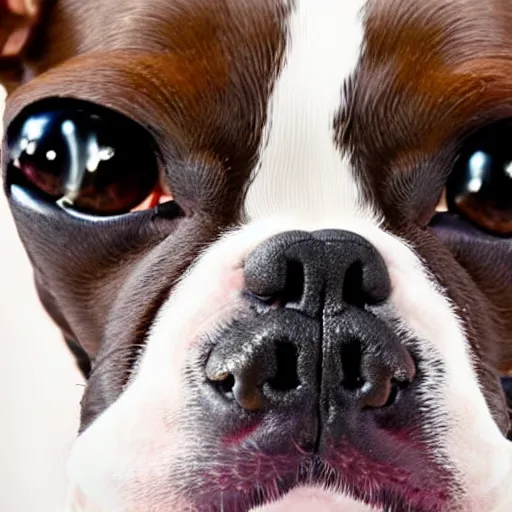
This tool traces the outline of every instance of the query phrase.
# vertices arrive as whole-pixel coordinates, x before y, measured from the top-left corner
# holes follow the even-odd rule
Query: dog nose
[[[330,230],[314,232],[289,232],[278,235],[262,243],[247,258],[244,269],[246,290],[257,317],[247,324],[243,333],[238,329],[232,330],[212,349],[206,365],[206,376],[224,396],[234,400],[243,410],[256,411],[309,402],[303,394],[336,394],[335,402],[348,404],[351,409],[379,408],[392,404],[401,386],[406,386],[414,377],[415,367],[410,354],[383,322],[368,311],[368,306],[378,305],[389,298],[391,286],[387,268],[379,252],[365,239],[354,233]]]
[[[319,311],[326,307],[331,311],[350,306],[362,307],[382,302],[389,297],[390,289],[389,277],[385,264],[377,250],[365,239],[351,232],[330,230],[311,233],[303,232],[288,232],[269,239],[256,248],[248,258],[245,265],[245,284],[248,291],[263,302],[278,302],[282,307],[297,309],[311,316],[318,315]]]

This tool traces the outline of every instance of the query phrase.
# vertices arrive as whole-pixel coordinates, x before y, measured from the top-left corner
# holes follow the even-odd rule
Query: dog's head
[[[3,151],[4,184],[20,234],[32,262],[41,299],[75,351],[86,355],[92,367],[82,406],[82,428],[71,455],[69,469],[75,507],[105,511],[234,511],[365,510],[369,505],[392,511],[511,510],[512,447],[507,438],[510,419],[500,378],[512,370],[512,5],[506,0],[253,0],[157,0],[24,2],[4,0],[0,4],[0,75],[11,92],[7,102]]]

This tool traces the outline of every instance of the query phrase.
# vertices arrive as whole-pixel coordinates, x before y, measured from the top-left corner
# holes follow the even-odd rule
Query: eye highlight
[[[165,193],[159,183],[159,167],[153,142],[148,133],[136,123],[112,111],[80,102],[66,102],[66,108],[41,110],[17,119],[8,131],[8,178],[10,183],[34,189],[46,199],[80,212],[99,216],[124,214],[136,210],[151,208],[164,200],[173,199]]]
[[[447,183],[444,195],[446,207],[450,212],[458,214],[470,221],[481,229],[498,236],[508,237],[512,236],[512,120],[507,120],[492,125],[481,130],[467,139]],[[442,211],[442,203],[437,210]]]

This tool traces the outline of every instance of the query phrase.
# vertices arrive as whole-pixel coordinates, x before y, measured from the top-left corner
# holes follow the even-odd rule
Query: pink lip
[[[407,504],[408,510],[419,512],[440,512],[446,509],[446,505],[450,500],[449,486],[442,484],[443,477],[421,467],[407,468],[375,462],[357,452],[348,445],[333,450],[329,457],[314,460],[306,454],[297,452],[293,454],[271,456],[260,453],[246,453],[243,457],[232,447],[226,451],[234,453],[221,471],[204,475],[206,502],[210,504],[223,497],[224,511],[239,512],[237,503],[246,503],[240,510],[252,510],[259,512],[298,512],[302,510],[321,512],[339,511],[358,512],[377,510],[397,502]],[[344,489],[354,495],[355,499],[346,499],[346,508],[341,509],[339,504],[333,509],[333,500],[336,504],[340,498],[339,493],[323,493],[319,498],[315,493],[308,509],[301,500],[288,498],[296,495],[297,489],[307,484],[314,489]],[[259,508],[265,503],[278,499],[277,503]]]

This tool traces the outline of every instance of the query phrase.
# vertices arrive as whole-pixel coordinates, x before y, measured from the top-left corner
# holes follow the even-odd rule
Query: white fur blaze
[[[356,68],[364,37],[361,17],[364,1],[326,0],[299,0],[289,18],[288,37],[283,65],[274,87],[268,110],[268,118],[258,162],[246,199],[245,212],[248,218],[253,220],[276,214],[292,214],[316,218],[334,215],[357,213],[371,215],[361,202],[359,186],[354,177],[347,156],[342,154],[335,142],[334,120],[343,105],[343,87]]]

